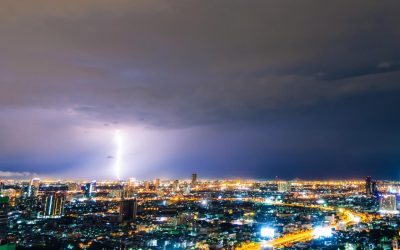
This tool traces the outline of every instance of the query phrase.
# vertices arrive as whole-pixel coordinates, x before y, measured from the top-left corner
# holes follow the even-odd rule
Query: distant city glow
[[[275,230],[273,228],[267,227],[262,227],[260,231],[260,233],[261,237],[266,238],[273,238],[275,235]]]

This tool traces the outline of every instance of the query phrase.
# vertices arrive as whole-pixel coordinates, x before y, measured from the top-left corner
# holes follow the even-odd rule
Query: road
[[[243,245],[235,249],[240,250],[253,250],[265,248],[278,248],[295,244],[296,243],[309,241],[315,238],[313,234],[313,230],[308,230],[304,231],[300,231],[295,233],[285,234],[278,238],[272,239],[268,241],[261,243],[255,243],[253,242],[244,244]],[[346,226],[354,224],[360,221],[367,222],[371,219],[367,215],[349,210],[340,208],[338,209],[331,207],[320,206],[314,205],[288,204],[278,204],[284,206],[291,206],[311,208],[318,208],[327,211],[337,211],[341,218],[340,222],[345,224]],[[329,227],[338,228],[338,224],[334,224]]]

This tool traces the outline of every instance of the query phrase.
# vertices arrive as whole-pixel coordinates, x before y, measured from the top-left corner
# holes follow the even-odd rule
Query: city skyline
[[[379,179],[400,180],[400,81],[400,17],[397,12],[399,1],[370,2],[356,1],[339,3],[268,1],[171,1],[165,2],[116,0],[112,2],[88,0],[83,3],[62,0],[21,3],[5,0],[0,12],[0,178],[29,178],[33,176],[57,178],[117,179],[180,178],[188,176],[193,172],[208,178],[291,179],[363,179],[366,175]]]
[[[0,250],[145,250],[400,250],[400,0],[367,1],[363,0],[344,1],[232,0],[83,0],[41,0],[29,1],[1,0],[0,16]]]

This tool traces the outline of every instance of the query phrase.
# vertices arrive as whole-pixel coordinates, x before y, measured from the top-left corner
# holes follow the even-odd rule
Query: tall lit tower
[[[28,195],[29,197],[36,196],[37,196],[39,189],[40,183],[40,179],[38,178],[33,178],[30,183],[28,191]]]
[[[366,195],[369,196],[377,195],[378,192],[377,187],[377,182],[372,180],[373,179],[369,176],[367,177],[366,178],[365,185],[366,191]]]
[[[366,195],[369,196],[371,196],[372,192],[372,180],[370,176],[367,176],[365,182]]]
[[[193,186],[197,184],[197,175],[198,174],[194,173],[192,174],[191,183],[192,187]]]
[[[0,244],[1,244],[6,241],[8,225],[8,214],[9,202],[9,198],[7,197],[0,197]]]
[[[381,213],[394,214],[398,214],[399,212],[397,209],[397,202],[396,195],[388,194],[387,195],[383,195],[380,197],[379,204],[379,212]]]
[[[172,186],[173,191],[175,192],[179,191],[179,180],[174,180]]]
[[[59,217],[63,216],[64,212],[65,199],[65,195],[61,193],[59,193],[53,192],[55,193],[50,193],[46,194],[41,197],[43,208],[39,216],[40,217],[46,217],[44,218],[51,217]]]
[[[156,189],[159,188],[160,184],[160,179],[158,178],[154,180],[154,185]]]

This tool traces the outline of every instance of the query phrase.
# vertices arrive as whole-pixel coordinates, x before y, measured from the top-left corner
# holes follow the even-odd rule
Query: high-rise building
[[[147,181],[145,183],[145,190],[148,191],[150,190],[150,183],[151,182]]]
[[[159,188],[160,184],[160,178],[159,180],[158,178],[154,180],[154,185],[156,189]]]
[[[90,196],[93,196],[93,193],[97,192],[97,187],[96,180],[92,180],[90,184]]]
[[[129,179],[127,185],[128,183],[128,186],[133,188],[135,185],[135,179],[133,178],[131,178]]]
[[[278,193],[279,192],[284,192],[284,193],[292,191],[291,190],[291,183],[287,181],[281,181],[277,182]]]
[[[7,236],[8,220],[8,216],[9,198],[7,197],[0,197],[0,244],[3,244],[6,240]]]
[[[175,192],[179,191],[179,180],[174,180],[172,187],[173,191]]]
[[[385,194],[385,195],[380,196],[379,205],[379,213],[396,214],[400,212],[397,209],[397,202],[396,195],[389,194]]]
[[[71,182],[73,183],[68,183],[68,191],[72,191],[75,192],[81,190],[81,188],[79,184],[77,183]]]
[[[378,193],[377,189],[377,185],[375,181],[374,182],[370,176],[367,176],[366,179],[365,183],[366,195],[369,196],[377,195]]]
[[[367,176],[365,182],[366,195],[369,196],[371,196],[372,192],[371,190],[372,180],[370,176]]]
[[[82,189],[84,193],[84,197],[87,198],[91,198],[91,183],[85,183],[87,184],[83,185]]]
[[[39,216],[42,217],[59,217],[63,216],[64,212],[65,199],[65,195],[61,193],[57,193],[56,192],[52,193],[49,193],[45,194],[41,197],[42,207],[42,211],[41,211]]]
[[[187,195],[190,194],[191,190],[191,186],[190,185],[186,185],[185,184],[183,193]]]
[[[124,200],[121,200],[119,204],[119,220],[120,222],[129,221],[136,219],[137,211],[137,200],[135,199],[128,199]]]
[[[123,189],[124,193],[124,198],[130,198],[134,195],[135,187],[135,180],[134,178],[130,178],[127,183],[124,187]]]
[[[192,174],[191,183],[193,186],[197,184],[197,174],[195,173]]]
[[[28,197],[36,197],[38,195],[40,183],[40,179],[38,178],[33,178],[30,183],[28,190]]]

